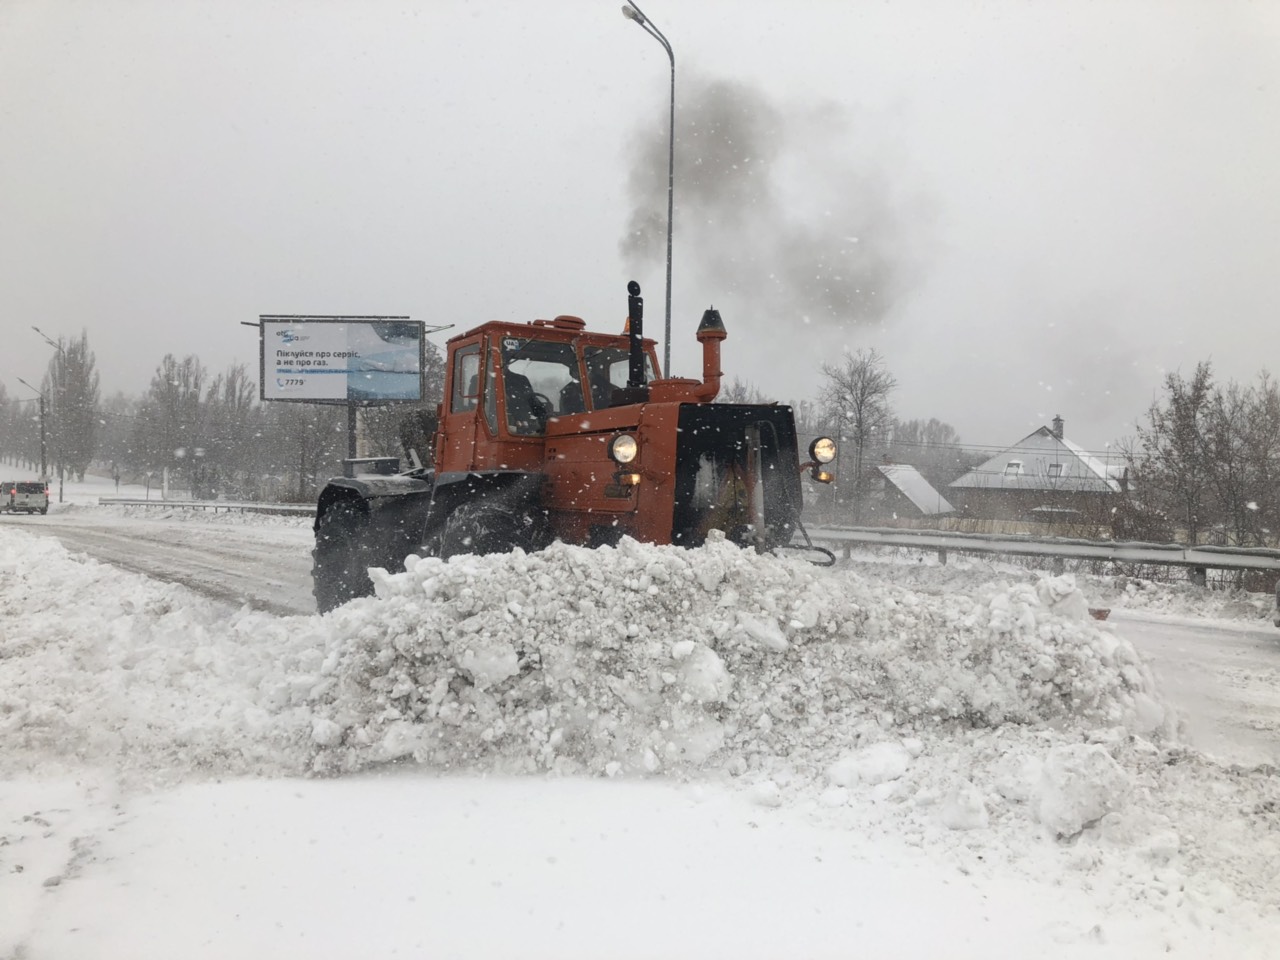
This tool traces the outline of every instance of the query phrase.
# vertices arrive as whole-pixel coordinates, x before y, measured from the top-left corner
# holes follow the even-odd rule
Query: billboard
[[[319,403],[374,404],[422,401],[422,373],[424,365],[424,324],[401,317],[260,316],[260,398],[265,401],[289,401]]]

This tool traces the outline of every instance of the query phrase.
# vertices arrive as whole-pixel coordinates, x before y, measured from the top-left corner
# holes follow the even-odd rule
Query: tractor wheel
[[[357,505],[351,502],[339,502],[330,507],[320,519],[316,532],[316,540],[313,552],[313,593],[320,613],[325,613],[353,599],[369,595],[374,591],[368,575],[369,545],[364,541],[369,534],[367,519]]]
[[[439,556],[444,559],[461,554],[479,555],[509,552],[518,546],[529,553],[543,546],[539,525],[526,511],[514,510],[504,504],[480,501],[460,504],[445,519],[439,534]]]

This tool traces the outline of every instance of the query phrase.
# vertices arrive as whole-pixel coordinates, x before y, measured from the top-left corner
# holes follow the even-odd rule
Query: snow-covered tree
[[[56,352],[50,360],[41,388],[46,398],[48,445],[52,466],[60,476],[68,472],[82,478],[96,451],[99,423],[99,379],[94,352],[89,347],[87,333],[83,332],[79,338],[65,341],[59,338]]]

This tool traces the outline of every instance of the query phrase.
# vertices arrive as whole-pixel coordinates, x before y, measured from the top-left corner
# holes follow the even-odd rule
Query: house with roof
[[[949,484],[948,491],[951,501],[968,515],[982,518],[1051,522],[1064,522],[1103,517],[1108,513],[1113,500],[1121,495],[1124,481],[1123,465],[1111,466],[1064,437],[1064,420],[1056,415],[1050,427],[1042,427]]]
[[[871,522],[885,522],[938,516],[954,513],[954,508],[948,501],[914,466],[887,462],[877,465],[872,474],[864,515],[865,520]]]

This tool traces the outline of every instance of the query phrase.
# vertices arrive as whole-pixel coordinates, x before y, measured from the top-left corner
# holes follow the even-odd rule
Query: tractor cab
[[[497,469],[536,469],[543,461],[543,444],[550,426],[553,432],[562,418],[573,417],[579,423],[627,398],[631,350],[626,336],[583,332],[586,324],[577,317],[562,316],[550,321],[540,319],[527,324],[493,322],[474,329],[448,342],[449,362],[436,446],[436,468],[439,473]],[[646,381],[655,379],[656,357],[653,341],[644,340]]]

